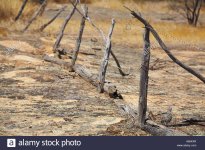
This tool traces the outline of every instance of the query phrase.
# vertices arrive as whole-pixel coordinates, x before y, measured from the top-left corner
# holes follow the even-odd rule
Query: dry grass
[[[70,1],[66,0],[52,0],[52,2],[59,3],[68,3]],[[81,3],[85,3],[89,4],[93,2],[93,0],[81,0]]]
[[[203,26],[197,28],[184,24],[179,24],[167,22],[150,22],[153,26],[158,32],[161,37],[167,44],[168,45],[182,45],[187,46],[192,45],[203,45],[204,38],[205,32],[205,27]],[[113,42],[116,43],[122,43],[125,45],[136,45],[140,47],[144,46],[143,45],[143,35],[144,29],[142,24],[141,24],[137,21],[130,18],[131,19],[117,20],[116,21],[116,25],[114,31],[113,38]],[[76,36],[79,31],[80,21],[78,20],[71,20],[68,25],[65,32],[67,34],[70,36]],[[58,20],[48,27],[45,31],[48,35],[55,35],[58,33],[63,21],[62,19],[58,19]],[[86,28],[84,33],[84,37],[89,37],[93,35],[97,37],[101,35],[88,23],[87,22]],[[110,20],[103,20],[101,21],[97,21],[96,23],[104,32],[106,36],[110,27]],[[153,37],[151,37],[153,44],[154,47],[159,46],[155,44],[155,41]],[[34,30],[36,27],[36,29],[40,27],[40,23],[35,23],[37,24],[34,26]],[[90,35],[90,33],[94,34]]]
[[[0,0],[0,18],[3,19],[7,19],[14,18],[17,14],[19,10],[21,5],[22,5],[22,1],[20,0]],[[24,11],[23,16],[27,16],[32,14],[34,9],[35,9],[36,4],[35,6],[34,3],[27,3],[27,5]]]
[[[167,44],[176,45],[203,45],[204,38],[205,32],[205,26],[195,28],[184,23],[166,22],[162,22],[151,20],[155,17],[150,18],[152,19],[148,19],[153,26],[158,32],[162,38]],[[124,19],[116,19],[117,23],[115,29],[113,37],[113,42],[118,43],[128,44],[134,45],[143,46],[143,39],[142,37],[144,29],[142,24],[140,24],[137,20],[131,18]],[[146,12],[154,10],[156,8],[163,13],[167,13],[169,10],[166,2],[154,3],[155,2],[137,3],[127,2],[121,3],[120,1],[110,0],[108,4],[108,0],[103,1],[93,1],[89,7],[106,7],[112,9],[122,9],[123,11],[127,11],[122,7],[124,3],[125,4],[134,9],[137,9],[142,12]],[[72,19],[69,23],[66,29],[65,33],[71,36],[76,36],[78,32],[80,24],[80,20]],[[58,33],[61,26],[64,20],[62,19],[58,19],[48,27],[45,31],[47,34],[53,37]],[[95,23],[102,29],[104,31],[106,35],[110,27],[110,20],[99,20]],[[94,33],[91,35],[99,36],[99,33],[88,23],[87,23],[84,35],[84,37],[91,36],[90,33]],[[24,26],[24,22],[19,22],[14,25],[9,22],[4,22],[4,27],[10,26],[14,30],[21,30]],[[30,30],[34,30],[39,29],[43,22],[47,22],[47,18],[39,18],[39,21],[37,21],[31,26]],[[152,36],[153,44],[155,41]]]
[[[174,23],[153,23],[153,24],[160,34],[161,34],[162,38],[169,42],[173,43],[173,44],[177,43],[184,44],[202,44],[205,38],[205,26],[201,26],[196,28],[192,26],[185,24],[177,24],[173,22]]]

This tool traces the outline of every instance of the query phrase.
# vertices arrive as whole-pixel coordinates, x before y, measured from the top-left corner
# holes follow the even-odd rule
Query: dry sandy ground
[[[74,73],[70,73],[65,69],[60,66],[47,63],[42,60],[43,54],[50,54],[49,48],[46,49],[33,47],[38,42],[44,46],[42,41],[37,39],[32,39],[33,41],[28,41],[25,39],[31,39],[31,35],[29,34],[24,37],[26,42],[24,42],[17,40],[4,40],[0,41],[1,47],[1,83],[0,93],[1,109],[0,113],[1,117],[0,130],[0,135],[80,135],[112,135],[112,133],[106,133],[107,128],[114,124],[123,122],[121,128],[114,132],[114,134],[127,135],[147,135],[146,133],[138,129],[131,131],[127,130],[126,120],[126,116],[122,116],[112,99],[109,98],[103,94],[98,94],[95,88],[83,80]],[[42,55],[38,55],[40,50],[41,50]],[[14,38],[18,39],[17,34]],[[29,42],[35,44],[33,45],[29,44]],[[85,57],[81,55],[82,59]]]
[[[1,37],[0,42],[0,75],[0,82],[0,135],[139,135],[149,135],[139,129],[133,128],[131,120],[127,120],[127,116],[122,116],[112,99],[103,94],[98,94],[95,88],[83,80],[74,73],[70,73],[64,68],[60,66],[45,62],[42,59],[45,54],[52,54],[52,46],[55,41],[53,37],[43,33],[26,33],[22,35],[22,33],[14,32],[6,37]],[[165,112],[169,106],[173,106],[173,119],[171,125],[188,118],[195,117],[200,117],[205,118],[205,85],[197,79],[179,67],[170,60],[160,48],[154,48],[152,52],[148,101],[149,110],[155,115],[161,112]],[[118,73],[118,69],[111,57],[109,64],[107,76],[107,80],[114,83],[122,94],[126,103],[135,109],[137,108],[139,85],[139,75],[142,47],[134,45],[128,45],[125,43],[113,43],[113,50],[117,56],[121,63],[124,71],[131,72],[129,76],[123,77]],[[102,42],[90,43],[91,37],[86,36],[83,41],[81,50],[89,55],[80,54],[78,63],[82,64],[91,70],[94,74],[98,74],[99,67],[103,53]],[[180,46],[171,50],[179,59],[205,76],[205,50],[203,46],[200,51],[190,48]],[[203,124],[176,128],[185,132],[191,135],[205,135],[205,128]],[[70,50],[74,48],[75,38],[66,34],[62,42],[62,46]],[[92,50],[92,47],[97,47],[102,49],[97,51]],[[103,8],[101,17],[105,17],[106,14]],[[50,15],[52,10],[48,10],[47,14]],[[128,17],[122,13],[121,17]],[[65,61],[71,61],[66,59]]]

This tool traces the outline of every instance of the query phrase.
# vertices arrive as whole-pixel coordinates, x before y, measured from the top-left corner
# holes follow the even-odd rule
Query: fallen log
[[[192,118],[186,119],[178,123],[174,124],[168,125],[168,127],[176,127],[189,126],[194,125],[205,126],[205,119],[203,118],[194,117]]]
[[[43,59],[44,59],[44,61],[50,62],[55,64],[63,66],[67,68],[71,67],[70,66],[70,63],[64,61],[60,59],[54,58],[56,57],[51,57],[47,55],[45,55]]]
[[[75,65],[73,68],[75,72],[85,80],[90,83],[96,87],[98,87],[99,83],[98,78],[97,76],[92,74],[89,70],[81,65]],[[111,98],[116,98],[123,99],[122,95],[120,94],[115,85],[112,84],[108,82],[105,82],[104,87],[104,92],[108,94]]]
[[[70,54],[71,56],[75,51],[74,50],[70,50],[62,48],[58,47],[60,48],[57,48],[57,52],[61,55],[66,55]],[[83,55],[90,56],[95,56],[96,54],[82,51],[79,51],[78,53]],[[72,56],[70,57],[74,58]]]
[[[194,118],[185,119],[181,122],[185,123],[197,123],[201,122],[205,123],[205,118],[193,117]]]
[[[176,130],[172,129],[169,128],[162,125],[159,125],[154,122],[150,120],[147,120],[144,126],[142,126],[142,129],[146,131],[155,136],[188,136],[187,134],[181,131]]]
[[[182,132],[171,129],[168,128],[162,125],[158,125],[152,121],[151,120],[147,120],[145,125],[144,125],[142,129],[152,134],[152,135],[163,136],[185,136],[188,135]],[[97,76],[92,74],[89,70],[81,65],[75,65],[74,67],[74,71],[85,80],[93,85],[97,87],[98,85],[98,83]],[[137,120],[138,116],[137,111],[128,106],[124,101],[115,100],[114,103],[115,101],[116,106],[118,106],[120,110],[124,112],[124,114],[126,114],[132,117],[136,120]],[[110,83],[106,82],[104,86],[104,91],[112,98],[116,98],[123,99],[122,95],[119,93],[116,87]],[[62,60],[46,55],[44,58],[44,60],[52,63],[65,66],[65,67],[70,68],[70,66],[71,64]],[[136,127],[140,127],[138,123],[136,123]]]
[[[122,113],[124,115],[128,115],[128,116],[133,118],[134,123],[134,127],[140,128],[145,131],[155,136],[187,136],[187,134],[181,131],[176,130],[168,128],[168,127],[161,125],[160,125],[156,123],[151,120],[148,120],[148,114],[146,114],[146,121],[144,125],[141,125],[138,120],[139,116],[138,114],[138,110],[136,110],[127,105],[125,101],[114,100],[114,101],[116,105]]]
[[[94,86],[97,87],[98,85],[98,80],[97,76],[92,74],[89,70],[81,65],[75,65],[73,68],[76,73],[86,81],[90,83]],[[123,99],[122,95],[119,92],[116,87],[116,86],[109,82],[106,82],[104,86],[104,92],[108,94],[111,98],[119,99]],[[69,68],[71,67],[71,63],[66,62],[60,59],[46,55],[46,56],[43,57],[44,61],[45,61],[60,65],[64,67]]]

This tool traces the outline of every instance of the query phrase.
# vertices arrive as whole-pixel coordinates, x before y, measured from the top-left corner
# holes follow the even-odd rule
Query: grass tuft
[[[22,5],[22,0],[0,0],[0,19],[9,20],[7,19],[15,18],[18,13],[19,10],[21,5]],[[23,13],[23,17],[28,16],[32,14],[35,8],[36,4],[33,3],[29,1],[29,3],[27,3],[27,5]]]

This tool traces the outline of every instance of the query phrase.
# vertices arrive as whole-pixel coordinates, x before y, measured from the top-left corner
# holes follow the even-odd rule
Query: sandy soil
[[[5,37],[0,37],[0,82],[0,135],[134,135],[138,136],[145,135],[150,135],[143,131],[132,126],[132,120],[127,116],[123,116],[118,109],[112,99],[103,94],[98,94],[95,88],[83,80],[74,73],[71,73],[63,67],[46,62],[42,59],[45,54],[52,54],[52,46],[55,41],[52,37],[43,33],[29,33],[22,34],[17,32]],[[149,110],[155,115],[161,112],[165,112],[169,106],[173,106],[173,117],[172,124],[176,123],[184,119],[194,117],[201,117],[205,118],[205,85],[172,62],[160,48],[154,48],[152,52],[148,101]],[[124,71],[131,72],[129,76],[123,77],[119,74],[118,70],[112,58],[109,63],[107,76],[107,80],[113,82],[122,94],[126,103],[135,109],[137,108],[139,85],[139,74],[142,49],[140,46],[132,45],[126,45],[126,43],[113,43],[113,50],[117,56],[121,63]],[[102,42],[93,44],[90,37],[86,37],[83,41],[81,50],[91,55],[80,54],[78,63],[85,65],[97,76],[103,52]],[[205,76],[205,50],[203,46],[201,52],[191,48],[185,48],[180,45],[172,51],[179,59]],[[205,135],[205,128],[203,124],[184,127],[179,127],[175,129],[181,130],[191,135]],[[66,34],[62,42],[62,47],[69,49],[74,49],[75,38]],[[96,8],[96,11],[102,12],[100,18],[111,19],[106,14],[107,9],[102,11]],[[120,14],[112,13],[116,18],[130,17],[122,11]],[[48,9],[46,13],[48,17],[52,16],[53,10]],[[102,48],[100,51],[95,51],[90,48],[97,47]],[[65,61],[71,61],[66,59]]]

